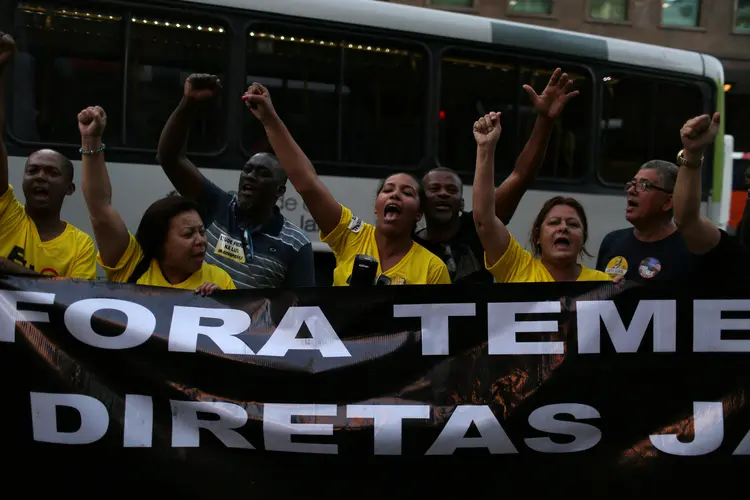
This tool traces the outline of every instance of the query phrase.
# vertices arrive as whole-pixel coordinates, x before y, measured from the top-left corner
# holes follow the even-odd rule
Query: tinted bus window
[[[343,94],[342,139],[343,160],[357,163],[396,166],[415,166],[423,159],[427,93],[427,59],[421,51],[413,47],[406,47],[376,40],[354,39],[344,45],[344,88],[350,89],[348,93]]]
[[[297,27],[254,24],[248,34],[247,53],[247,86],[257,80],[269,89],[275,107],[292,134],[311,160],[335,162],[342,161],[374,165],[403,166],[415,165],[422,159],[426,88],[426,71],[425,56],[411,47],[405,47],[384,41],[308,30]],[[262,126],[252,116],[244,122],[243,145],[249,154],[268,149]]]
[[[547,149],[544,162],[539,173],[539,178],[575,180],[581,178],[586,174],[589,162],[590,113],[593,100],[593,88],[591,78],[583,69],[566,66],[562,68],[574,82],[573,90],[579,90],[580,94],[569,101],[562,114],[556,121]],[[522,67],[522,82],[532,87],[536,93],[541,95],[555,69],[554,66]],[[530,136],[537,116],[536,112],[527,93],[523,91],[519,107],[521,148]]]
[[[10,130],[18,139],[35,142],[80,144],[80,135],[76,123],[76,116],[85,106],[101,105],[108,113],[108,124],[103,140],[109,145],[121,144],[122,103],[124,44],[124,12],[97,2],[75,2],[52,8],[38,7],[22,3],[18,5],[15,18],[15,29],[18,46],[18,52],[13,71],[13,97],[8,111]]]
[[[230,36],[222,25],[215,20],[205,16],[193,18],[169,13],[152,13],[132,12],[129,44],[128,75],[127,143],[130,147],[155,149],[162,129],[182,97],[185,79],[192,73],[213,73],[226,83],[228,63]],[[192,127],[187,148],[193,152],[216,152],[225,144],[226,102],[220,97],[199,109],[199,113]]]
[[[668,82],[657,82],[656,87],[656,101],[653,107],[655,129],[652,158],[675,162],[678,153],[682,148],[682,143],[680,137],[680,130],[686,121],[709,111],[703,101],[703,97],[698,87],[688,84]],[[710,158],[706,158],[706,165],[710,164]]]
[[[649,82],[618,75],[604,77],[602,104],[602,114],[600,126],[600,175],[603,181],[613,183],[624,183],[631,179],[638,169],[649,158],[653,116],[650,110],[652,86]]]
[[[439,159],[442,164],[457,171],[474,172],[476,157],[476,143],[473,136],[473,124],[481,116],[492,111],[502,112],[501,122],[503,129],[496,151],[495,171],[506,172],[513,169],[518,150],[517,142],[516,111],[520,88],[518,84],[518,68],[511,62],[501,57],[489,54],[452,50],[446,50],[442,61],[441,108],[439,120]]]
[[[600,134],[600,176],[604,182],[625,183],[636,173],[642,164],[652,159],[659,159],[674,162],[681,147],[679,132],[683,124],[690,118],[708,111],[699,88],[691,85],[614,74],[604,79],[603,100]]]

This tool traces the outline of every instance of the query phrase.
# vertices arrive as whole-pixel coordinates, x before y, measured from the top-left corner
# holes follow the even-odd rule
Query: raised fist
[[[78,116],[79,128],[82,137],[101,137],[106,126],[106,115],[103,109],[98,106],[93,107],[89,107],[80,112]]]
[[[501,134],[502,128],[500,122],[501,113],[497,112],[491,112],[480,118],[474,123],[473,132],[478,146],[495,146]]]
[[[16,52],[16,45],[14,39],[10,35],[0,32],[0,73],[12,58]]]
[[[242,97],[242,99],[254,115],[262,122],[272,118],[276,115],[276,113],[271,100],[269,91],[261,84],[254,82],[248,89]]]
[[[688,120],[681,129],[680,134],[684,149],[696,154],[702,154],[705,150],[714,140],[718,132],[720,121],[720,113],[714,113],[713,116],[706,114]]]
[[[191,74],[186,80],[184,87],[184,96],[189,99],[197,101],[206,101],[211,99],[219,93],[222,89],[221,82],[217,76],[208,74]]]

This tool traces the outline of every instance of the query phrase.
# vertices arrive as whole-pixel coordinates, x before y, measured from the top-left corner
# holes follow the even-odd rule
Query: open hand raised
[[[562,112],[568,101],[579,94],[578,90],[571,91],[574,81],[569,78],[567,73],[562,73],[561,69],[557,68],[553,73],[546,87],[539,96],[530,85],[523,85],[523,89],[527,92],[537,112],[541,115],[553,119],[557,118]]]

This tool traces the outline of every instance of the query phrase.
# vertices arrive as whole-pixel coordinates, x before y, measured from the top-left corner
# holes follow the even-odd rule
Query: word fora
[[[290,307],[261,349],[256,353],[237,336],[248,331],[251,326],[250,314],[240,309],[174,306],[168,329],[168,350],[174,352],[196,352],[199,336],[208,337],[223,354],[283,357],[290,350],[313,350],[328,358],[351,357],[351,353],[318,306]],[[677,300],[641,300],[626,327],[614,301],[604,300],[576,301],[577,344],[579,354],[595,354],[601,352],[601,328],[603,324],[617,353],[637,353],[649,326],[653,325],[653,352],[675,352],[677,332]],[[157,323],[155,314],[143,305],[125,300],[106,298],[90,298],[73,302],[64,311],[64,323],[69,333],[81,342],[97,348],[115,350],[129,349],[145,343],[155,332]],[[519,341],[524,333],[559,332],[559,321],[518,320],[517,316],[561,313],[560,301],[487,303],[488,355],[545,355],[566,353],[563,341]],[[722,330],[750,330],[750,319],[722,319],[723,311],[750,311],[750,300],[694,300],[692,304],[693,316],[693,352],[750,352],[750,339],[722,339]],[[449,355],[449,318],[476,316],[476,303],[446,303],[442,304],[405,304],[393,306],[394,323],[399,318],[420,318],[422,355]],[[16,321],[47,323],[51,320],[47,312],[19,309],[19,303],[51,306],[56,299],[53,293],[21,291],[0,291],[0,342],[14,342]],[[93,329],[92,320],[99,311],[117,310],[127,317],[124,331],[117,336],[102,335]],[[308,328],[310,338],[297,338],[303,324]],[[219,322],[218,326],[205,325],[210,319]]]
[[[91,444],[103,438],[109,429],[110,415],[102,402],[88,395],[31,392],[30,396],[33,438],[37,442],[73,445]],[[339,454],[338,445],[334,443],[296,442],[295,436],[334,436],[334,423],[321,423],[328,417],[337,417],[340,407],[327,404],[266,404],[262,404],[263,450],[296,453]],[[208,431],[229,448],[257,450],[238,430],[249,421],[246,407],[231,403],[170,400],[172,417],[171,448],[200,447],[200,428]],[[555,435],[558,442],[549,437],[526,438],[522,441],[529,449],[541,453],[574,453],[591,449],[601,441],[602,435],[599,427],[579,421],[601,418],[599,412],[591,406],[575,403],[543,405],[528,416],[528,426],[538,431]],[[492,454],[519,454],[517,448],[489,407],[485,405],[458,405],[424,455],[453,455],[457,449],[485,449]],[[346,419],[364,419],[372,423],[374,455],[402,455],[403,420],[431,419],[431,407],[427,405],[347,405],[342,409]],[[664,453],[681,456],[705,455],[718,449],[724,440],[723,406],[721,402],[693,402],[695,436],[691,442],[682,442],[677,434],[659,434],[648,436],[652,445]],[[124,416],[115,419],[123,422],[123,446],[127,448],[149,448],[153,446],[153,402],[151,396],[127,394],[125,398]],[[60,431],[56,413],[60,407],[74,408],[80,416],[80,426],[74,431]],[[732,454],[737,455],[750,455],[750,432]],[[299,417],[313,417],[314,423],[301,423],[294,421]],[[479,433],[478,437],[465,437],[472,427]],[[556,419],[558,415],[571,415],[574,420]],[[212,419],[201,419],[199,414],[211,414]],[[566,436],[565,442],[561,443],[559,436]]]

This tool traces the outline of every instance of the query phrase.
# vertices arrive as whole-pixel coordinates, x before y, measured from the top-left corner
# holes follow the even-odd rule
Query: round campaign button
[[[639,269],[639,273],[643,278],[650,279],[656,276],[661,270],[662,266],[659,260],[655,258],[651,257],[647,257],[640,262]]]
[[[626,259],[620,255],[609,260],[605,268],[605,272],[613,279],[619,276],[623,276],[627,273],[628,269],[628,263]]]

